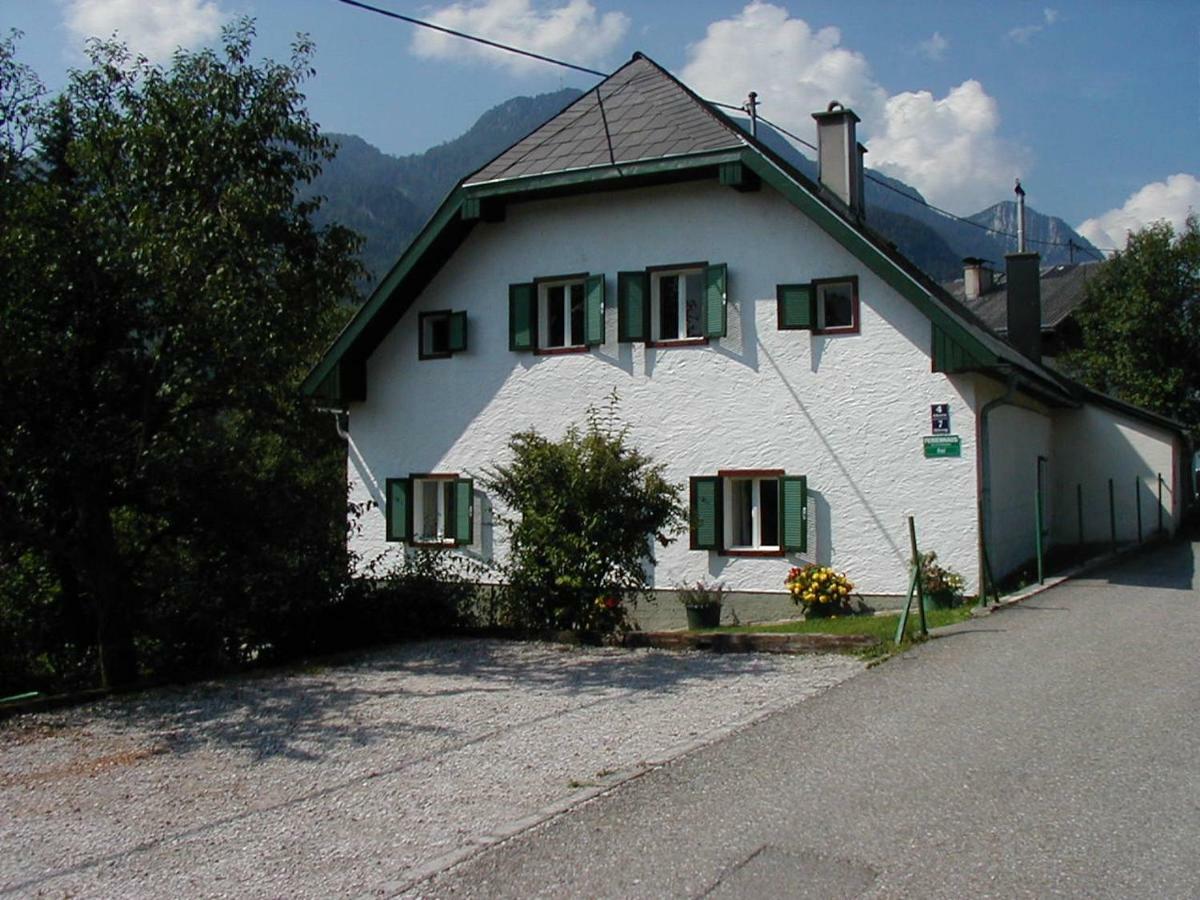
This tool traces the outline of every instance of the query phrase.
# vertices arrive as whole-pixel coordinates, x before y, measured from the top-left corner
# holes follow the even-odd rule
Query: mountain
[[[484,113],[464,135],[418,154],[400,157],[385,154],[356,135],[326,134],[338,147],[337,156],[326,165],[309,192],[327,198],[315,218],[319,226],[336,221],[359,232],[365,240],[361,258],[369,274],[363,287],[368,290],[381,279],[444,198],[463,176],[476,170],[564,108],[582,93],[570,87],[550,94],[514,98]]]
[[[1061,218],[1041,214],[1027,205],[1025,210],[1027,249],[1042,253],[1043,263],[1047,265],[1101,259],[1102,255],[1089,241],[1078,234]],[[1007,232],[1015,235],[1017,231],[1017,204],[1013,201],[1003,201],[967,218],[971,221],[997,231]],[[1008,252],[1016,252],[1016,238],[997,238]],[[1074,260],[1069,246],[1050,246],[1054,244],[1068,245],[1075,244]]]
[[[572,88],[538,96],[514,98],[484,113],[464,135],[420,153],[402,157],[386,155],[356,135],[328,134],[340,148],[310,190],[327,198],[316,218],[319,225],[337,221],[357,231],[366,238],[361,258],[369,274],[362,287],[368,291],[388,270],[446,195],[463,176],[478,169],[582,95]],[[917,189],[873,170],[866,184],[867,223],[934,279],[942,281],[961,276],[963,257],[980,257],[1002,268],[1004,254],[1015,250],[1015,241],[986,229],[1015,233],[1015,203],[1000,202],[962,221],[931,209]],[[1071,261],[1067,246],[1048,246],[1074,241],[1076,261],[1100,256],[1093,246],[1060,219],[1025,208],[1030,249],[1040,251],[1046,266]],[[782,135],[760,123],[758,139],[813,180],[817,178],[817,165]]]

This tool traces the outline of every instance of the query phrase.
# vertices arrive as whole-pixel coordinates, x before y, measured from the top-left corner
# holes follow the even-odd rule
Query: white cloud
[[[919,43],[918,48],[919,52],[930,60],[939,61],[943,58],[949,43],[940,33],[935,31],[928,39]]]
[[[688,48],[689,61],[681,73],[681,79],[704,98],[739,105],[751,90],[758,92],[764,117],[806,135],[813,132],[812,113],[824,109],[835,98],[867,121],[878,121],[886,101],[886,92],[873,80],[868,63],[862,55],[841,47],[841,33],[831,26],[814,32],[803,19],[789,17],[788,10],[765,2],[751,2],[736,17],[710,23],[705,38]]]
[[[165,61],[179,47],[190,47],[207,42],[218,35],[228,14],[220,9],[215,0],[66,0],[63,7],[64,21],[70,33],[80,42],[89,37],[108,38],[115,31],[134,53],[143,55],[154,61]]]
[[[1007,33],[1010,39],[1021,44],[1027,44],[1036,35],[1059,21],[1060,17],[1058,10],[1048,7],[1043,9],[1042,21],[1037,23],[1013,28]]]
[[[952,89],[945,98],[937,99],[928,91],[900,93],[887,99],[884,130],[871,138],[869,159],[872,166],[917,187],[931,203],[962,213],[976,211],[1004,198],[1021,168],[1029,164],[1029,152],[997,136],[1000,119],[997,103],[976,80],[969,80]]]
[[[1110,210],[1096,217],[1087,219],[1076,230],[1099,248],[1124,249],[1129,231],[1135,231],[1155,221],[1166,220],[1178,231],[1183,228],[1187,215],[1200,213],[1200,180],[1191,174],[1179,173],[1170,176],[1164,181],[1150,183],[1132,194],[1120,208]]]
[[[860,135],[869,138],[868,164],[913,185],[933,203],[959,213],[970,213],[1007,197],[1013,178],[1030,160],[1029,152],[999,137],[1000,118],[996,102],[977,81],[966,81],[940,99],[927,92],[891,95],[875,81],[865,56],[842,45],[841,33],[835,28],[812,29],[803,19],[792,18],[784,7],[753,1],[734,17],[709,24],[705,38],[689,48],[689,61],[680,74],[685,82],[705,98],[738,105],[751,89],[759,93],[762,116],[815,142],[815,130],[811,114],[836,99],[861,116]]]
[[[631,19],[619,11],[599,15],[590,0],[569,0],[564,5],[536,8],[531,0],[485,0],[478,3],[454,3],[436,10],[424,18],[439,25],[538,53],[585,65],[596,65],[612,51],[628,31]],[[545,63],[426,29],[417,29],[412,40],[412,50],[424,58],[459,59],[468,56],[505,66],[516,72],[545,71]]]

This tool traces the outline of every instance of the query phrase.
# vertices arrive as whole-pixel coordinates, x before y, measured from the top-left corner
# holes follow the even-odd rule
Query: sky
[[[610,73],[640,49],[707,99],[738,105],[756,90],[762,116],[814,141],[812,114],[836,99],[856,111],[869,166],[915,186],[934,204],[964,216],[1012,196],[1013,178],[1020,177],[1031,207],[1063,218],[1101,248],[1123,247],[1127,231],[1162,218],[1179,227],[1190,212],[1200,212],[1200,4],[1178,0],[1030,3],[1011,0],[900,3],[877,0],[773,0],[769,2],[590,0],[366,0],[371,4]],[[316,41],[316,76],[306,84],[310,113],[324,130],[357,134],[389,154],[416,153],[460,135],[485,111],[511,97],[596,84],[593,76],[491,50],[329,0],[0,0],[0,29],[19,28],[18,58],[32,67],[52,91],[63,88],[69,68],[85,65],[85,38],[117,34],[140,54],[167,63],[176,47],[197,48],[217,43],[222,25],[244,15],[256,19],[258,56],[285,59],[298,31]]]

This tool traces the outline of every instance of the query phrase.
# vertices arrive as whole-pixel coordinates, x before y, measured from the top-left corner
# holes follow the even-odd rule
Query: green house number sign
[[[957,435],[935,435],[923,437],[924,451],[924,458],[961,457],[961,438]]]

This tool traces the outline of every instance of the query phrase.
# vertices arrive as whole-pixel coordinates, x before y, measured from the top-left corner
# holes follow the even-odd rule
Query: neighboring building
[[[1100,270],[1101,262],[1092,261],[1075,264],[1047,266],[1040,269],[1042,362],[1051,363],[1068,350],[1081,346],[1081,332],[1074,313],[1085,300],[1087,284]],[[964,262],[964,278],[942,283],[945,290],[960,301],[991,329],[1002,337],[1007,337],[1007,280],[1004,273],[992,270],[984,259],[966,258]]]
[[[474,478],[506,458],[508,437],[530,427],[555,438],[616,389],[633,441],[690,490],[692,532],[658,553],[652,581],[660,589],[704,577],[764,598],[781,597],[788,567],[813,559],[846,571],[865,595],[903,595],[908,584],[908,515],[915,517],[920,542],[979,588],[983,545],[997,577],[1034,554],[1035,489],[1042,485],[1049,541],[1075,541],[1077,486],[1083,497],[1087,540],[1109,539],[1108,478],[1115,478],[1119,537],[1134,536],[1136,477],[1145,533],[1157,526],[1157,477],[1164,477],[1163,526],[1173,532],[1183,507],[1184,439],[1174,423],[1085,391],[1039,363],[1035,344],[1018,352],[867,227],[855,115],[833,104],[818,119],[821,184],[808,180],[640,53],[604,82],[456,187],[304,383],[325,406],[347,410],[351,499],[371,507],[351,538],[353,551],[369,559],[400,543],[442,546],[487,559],[506,552],[487,497]],[[1036,308],[1037,255],[1010,256],[1010,283]],[[1035,308],[1019,316],[1017,332],[1040,319]]]

